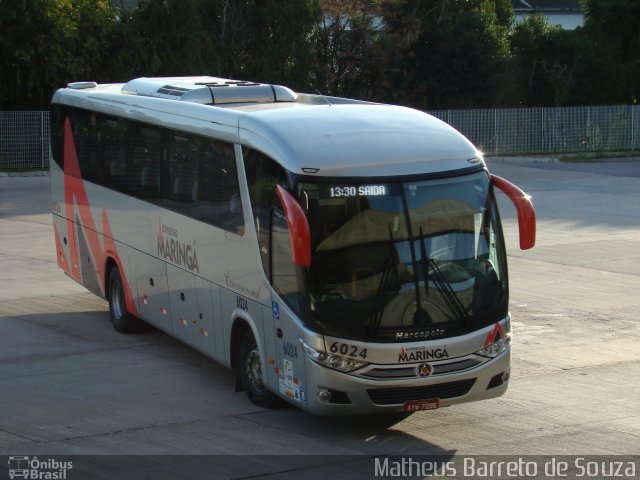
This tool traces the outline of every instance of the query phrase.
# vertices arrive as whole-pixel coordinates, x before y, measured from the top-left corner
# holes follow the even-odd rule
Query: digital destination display
[[[361,186],[347,185],[342,186],[339,185],[335,186],[331,186],[327,188],[328,197],[333,198],[357,197],[386,196],[388,193],[388,187],[385,185],[359,185]]]

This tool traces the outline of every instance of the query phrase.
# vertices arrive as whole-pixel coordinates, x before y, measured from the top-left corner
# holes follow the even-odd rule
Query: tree
[[[598,49],[613,57],[611,77],[607,79],[607,83],[601,86],[607,90],[604,97],[614,102],[626,102],[637,103],[640,96],[640,30],[637,25],[640,17],[640,3],[636,0],[580,0],[585,11],[585,30]],[[604,76],[604,72],[600,72],[600,79]]]
[[[284,83],[303,90],[308,87],[311,81],[312,57],[312,46],[309,39],[321,19],[320,4],[314,0],[292,0],[285,2],[278,0],[256,0],[253,6],[248,11],[248,49],[245,70],[248,77],[271,83]]]
[[[420,108],[477,108],[507,105],[512,97],[511,59],[508,38],[508,30],[498,24],[494,3],[489,1],[441,0],[430,2],[432,8],[424,18],[420,37],[413,46],[413,56],[418,84],[414,90],[419,95],[412,100]]]
[[[201,11],[201,0],[143,0],[133,12],[131,18],[127,23],[128,38],[130,53],[128,60],[136,73],[143,75],[165,75],[169,76],[203,74],[207,68],[207,58],[211,50],[211,41],[204,27]]]
[[[624,95],[620,89],[622,72],[619,59],[606,42],[595,41],[588,30],[580,28],[571,31],[549,26],[542,16],[531,16],[514,28],[511,43],[517,66],[517,90],[521,95],[519,104],[523,106],[555,106],[601,104],[624,102]]]
[[[640,3],[636,0],[581,0],[585,13],[585,26],[594,37],[604,39],[615,47],[623,61],[640,61],[640,30],[637,25],[640,18]]]
[[[116,13],[107,0],[20,0],[13,2],[0,2],[0,72],[2,79],[0,86],[0,107],[5,108],[45,108],[50,101],[53,90],[69,81],[95,79],[108,55],[108,47]]]
[[[375,23],[377,8],[369,2],[362,0],[325,0],[321,2],[323,16],[315,30],[314,43],[315,67],[314,72],[314,87],[324,93],[341,96],[358,96],[362,86],[366,81],[365,64],[372,55],[371,48],[378,34]]]

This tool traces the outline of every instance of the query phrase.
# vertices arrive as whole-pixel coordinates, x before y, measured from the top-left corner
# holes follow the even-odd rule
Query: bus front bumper
[[[499,356],[486,362],[474,369],[459,373],[434,376],[387,380],[369,379],[336,371],[320,365],[307,358],[305,363],[307,386],[306,409],[312,413],[320,415],[347,415],[410,411],[411,408],[422,409],[431,409],[502,396],[508,387],[510,368],[510,348]]]

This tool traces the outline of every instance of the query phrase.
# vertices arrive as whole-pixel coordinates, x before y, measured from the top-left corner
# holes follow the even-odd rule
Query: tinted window
[[[222,227],[233,232],[244,234],[244,221],[240,196],[233,144],[212,140],[208,140],[203,148],[201,160],[198,191],[199,215],[202,220]]]
[[[77,109],[73,109],[70,114],[72,131],[82,178],[86,180],[122,191],[126,191],[127,170],[126,153],[127,138],[125,134],[126,130],[126,121],[121,119],[113,118],[93,112]]]
[[[247,148],[243,152],[244,161],[250,197],[257,234],[260,252],[264,270],[267,277],[271,278],[269,254],[269,236],[272,208],[282,210],[282,206],[276,192],[276,185],[287,185],[287,177],[284,169],[269,157],[257,151]]]
[[[51,125],[51,145],[52,159],[60,168],[64,168],[63,161],[63,150],[64,128],[65,113],[63,107],[55,103],[51,108],[51,113],[50,117]]]
[[[127,190],[139,198],[156,203],[161,199],[161,175],[162,153],[162,132],[160,128],[136,123],[131,123],[129,130],[129,137],[127,171]]]
[[[233,144],[80,109],[69,109],[72,131],[80,168],[80,173],[83,179],[130,195],[241,235],[245,232]],[[55,161],[62,166],[64,138],[64,107],[53,106],[52,111],[52,146]]]
[[[167,132],[164,143],[163,180],[163,195],[164,203],[168,208],[189,211],[193,216],[197,216],[196,204],[198,187],[197,180],[197,172],[200,153],[200,144],[195,138],[174,132]]]

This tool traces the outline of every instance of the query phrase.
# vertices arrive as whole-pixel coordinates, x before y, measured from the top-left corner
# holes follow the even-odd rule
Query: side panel
[[[268,333],[263,330],[263,309],[270,305],[270,289],[262,271],[248,197],[240,146],[234,145],[240,202],[224,196],[233,185],[223,183],[219,192],[207,182],[234,169],[215,169],[218,164],[209,160],[208,154],[224,156],[221,150],[207,150],[208,140],[200,137],[194,145],[201,145],[201,167],[209,168],[207,176],[187,191],[193,196],[201,192],[196,203],[194,198],[156,198],[136,187],[143,184],[146,171],[138,154],[141,146],[147,146],[147,154],[166,167],[178,169],[184,160],[179,149],[153,149],[160,140],[178,143],[177,137],[191,137],[186,128],[208,136],[225,138],[211,122],[193,121],[180,117],[182,133],[163,131],[161,138],[150,125],[127,129],[127,112],[120,112],[109,131],[105,123],[95,124],[64,112],[56,132],[64,162],[50,162],[57,261],[67,274],[89,289],[103,296],[105,292],[104,267],[108,258],[114,258],[122,270],[127,296],[127,309],[133,314],[186,342],[226,365],[230,364],[230,330],[234,318],[243,317],[253,328],[263,354],[274,357],[274,332],[271,324]],[[113,189],[122,175],[112,168],[92,170],[96,157],[111,162],[125,155],[128,170],[122,193]],[[202,221],[204,207],[217,208],[218,220]],[[162,179],[163,192],[177,189],[175,182]],[[110,138],[100,133],[109,132],[117,138],[120,150],[115,151]],[[207,191],[218,192],[222,198],[206,196]],[[245,217],[237,225],[240,204]],[[219,221],[228,217],[235,219],[233,225]],[[89,181],[83,180],[82,173],[93,173]],[[267,382],[277,389],[277,380]]]

